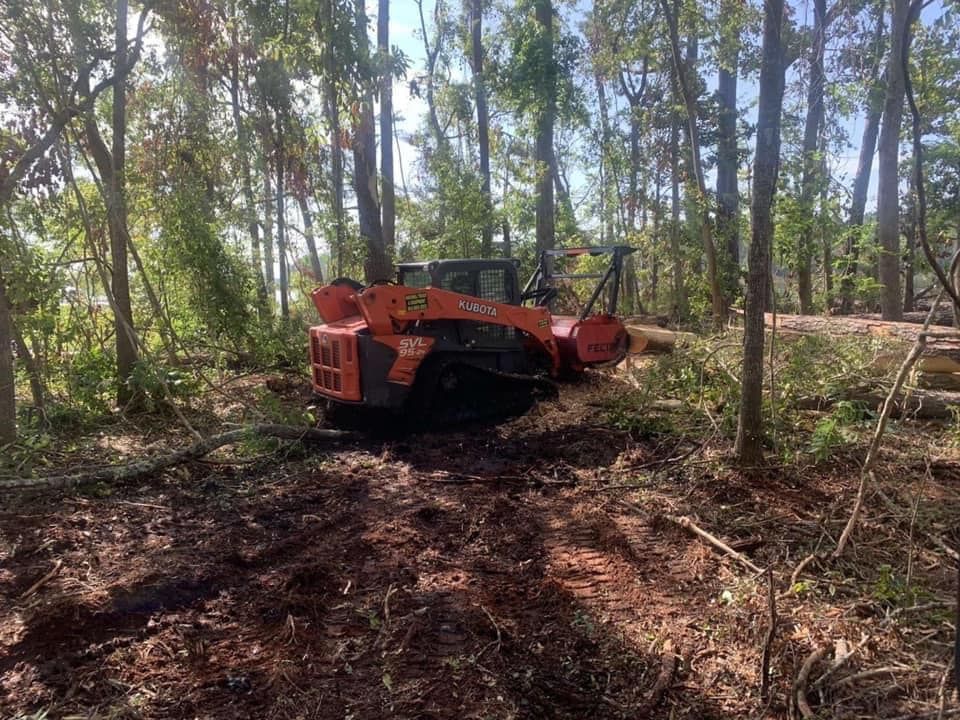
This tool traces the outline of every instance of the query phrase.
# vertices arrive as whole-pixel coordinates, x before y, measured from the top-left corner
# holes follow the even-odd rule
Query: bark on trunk
[[[116,20],[116,64],[118,79],[113,88],[112,129],[112,171],[109,184],[108,214],[110,218],[110,237],[112,272],[112,291],[116,300],[117,310],[123,316],[115,318],[115,330],[117,362],[117,404],[123,408],[135,400],[136,395],[131,384],[131,378],[138,356],[137,350],[128,334],[123,329],[124,322],[133,327],[133,317],[130,297],[127,261],[127,215],[125,189],[126,73],[122,69],[127,66],[127,0],[118,0]]]
[[[687,318],[687,298],[684,280],[682,250],[680,240],[680,174],[679,167],[680,117],[675,113],[672,118],[670,141],[671,193],[671,216],[670,239],[673,273],[673,287],[675,314],[678,320]]]
[[[905,90],[901,59],[904,33],[909,7],[909,0],[892,0],[891,46],[886,71],[886,93],[879,142],[879,153],[877,215],[880,252],[878,268],[879,281],[883,286],[881,293],[881,311],[885,319],[896,320],[901,317],[902,311],[900,280],[899,180],[899,141]]]
[[[717,216],[717,233],[726,252],[726,261],[730,267],[727,272],[733,274],[731,280],[736,281],[736,275],[739,269],[739,199],[737,173],[738,169],[737,123],[737,83],[736,64],[732,72],[722,66],[719,73],[719,86],[718,90],[720,102],[717,173],[716,188],[718,201]]]
[[[863,133],[858,164],[853,187],[853,191],[847,225],[847,236],[845,252],[846,260],[841,281],[841,313],[848,313],[852,310],[854,283],[858,267],[862,228],[865,214],[865,207],[882,112],[882,102],[874,101],[868,110]]]
[[[332,244],[333,277],[342,277],[344,273],[344,250],[346,233],[344,211],[344,162],[339,104],[339,92],[337,84],[338,68],[334,53],[328,49],[324,56],[324,73],[323,84],[324,110],[330,130],[331,176],[330,201],[333,209],[335,233]],[[328,0],[324,3],[325,17],[325,24],[330,34],[334,32],[334,21],[332,0]],[[329,35],[326,42],[330,42]]]
[[[323,271],[316,245],[316,241],[313,218],[307,199],[301,196],[298,201],[304,225],[304,235],[307,246],[314,281],[318,283],[323,283]]]
[[[544,70],[542,94],[543,106],[537,118],[536,159],[537,164],[536,173],[536,246],[538,253],[543,250],[553,248],[555,244],[555,224],[553,182],[555,172],[553,146],[553,138],[556,109],[556,70],[553,57],[553,13],[551,0],[535,0],[535,14],[541,45],[541,58],[545,66]]]
[[[15,375],[14,360],[12,350],[12,318],[4,280],[0,276],[0,448],[17,440],[16,406],[15,397]]]
[[[815,222],[814,215],[814,203],[820,178],[821,163],[818,157],[819,141],[824,119],[824,56],[826,40],[826,0],[814,0],[814,12],[815,18],[809,62],[809,81],[802,153],[803,164],[800,195],[801,229],[798,239],[796,270],[801,314],[813,313],[812,280],[812,266]]]
[[[722,41],[723,58],[719,69],[718,86],[719,112],[718,120],[717,163],[716,192],[717,196],[717,234],[720,246],[725,251],[722,264],[725,294],[730,300],[739,294],[739,282],[740,260],[738,169],[739,159],[737,139],[737,99],[738,67],[741,42],[738,33],[724,34]],[[726,0],[723,4],[728,15],[737,12],[737,1]]]
[[[389,0],[379,0],[378,23],[378,52],[381,65],[380,88],[380,118],[382,225],[383,239],[388,256],[393,256],[395,245],[395,230],[396,212],[393,155],[392,68],[389,59]]]
[[[716,250],[713,239],[707,192],[701,163],[698,124],[697,99],[691,86],[691,79],[687,74],[694,75],[695,67],[688,68],[681,58],[677,23],[678,19],[668,0],[660,0],[669,30],[671,51],[676,79],[686,111],[688,137],[691,153],[691,171],[694,177],[697,196],[695,200],[699,215],[700,232],[705,256],[707,281],[710,289],[713,319],[715,326],[721,327],[726,316],[727,306],[723,296],[719,281]]]
[[[905,246],[904,259],[904,279],[903,314],[914,311],[915,277],[915,260],[917,225],[917,208],[915,190],[915,175],[911,173],[909,185],[906,224],[904,231]]]
[[[353,146],[354,168],[354,190],[357,198],[359,229],[366,245],[367,255],[364,265],[366,282],[389,279],[392,275],[390,261],[385,247],[380,216],[380,208],[377,190],[376,145],[373,99],[366,91],[361,99],[360,114],[354,128]],[[369,65],[367,30],[367,21],[363,0],[357,0],[355,7],[355,33],[360,55],[359,60],[362,69]]]
[[[232,115],[237,136],[241,177],[241,188],[244,200],[244,217],[250,237],[251,259],[254,270],[259,310],[261,319],[265,317],[267,305],[267,293],[263,273],[259,225],[257,217],[257,205],[253,189],[250,160],[251,150],[248,131],[242,120],[240,95],[241,89],[239,70],[239,57],[240,53],[236,22],[231,32],[232,46],[230,73],[230,88]],[[237,10],[234,3],[234,16]]]
[[[426,61],[426,97],[428,108],[428,122],[435,141],[437,150],[447,143],[437,115],[434,91],[434,81],[436,65],[440,50],[441,37],[439,33],[435,44],[431,45],[423,11],[423,0],[416,0],[417,3]],[[436,5],[435,11],[440,8]]]
[[[282,114],[278,113],[277,124],[276,199],[277,225],[277,245],[279,272],[279,280],[281,315],[283,319],[289,319],[289,271],[287,257],[285,190],[286,157],[285,144],[285,131]]]
[[[594,72],[594,78],[597,94],[601,132],[600,164],[601,182],[601,194],[600,201],[602,225],[603,242],[611,245],[614,241],[614,210],[610,195],[610,186],[617,186],[619,182],[616,177],[612,177],[612,163],[608,162],[611,132],[604,80],[599,72]]]
[[[750,249],[744,325],[744,347],[741,402],[736,440],[736,454],[743,465],[757,465],[763,458],[762,397],[763,393],[764,305],[766,301],[771,240],[773,235],[772,210],[779,168],[781,112],[784,88],[784,60],[781,36],[783,17],[783,0],[765,0],[761,72],[760,70],[756,152],[753,174],[752,211],[752,236]]]
[[[486,258],[492,256],[493,238],[493,208],[491,192],[491,181],[489,135],[489,115],[483,66],[484,55],[482,41],[483,0],[471,0],[471,58],[478,127],[478,145],[481,180],[481,190],[485,207],[485,219],[481,232],[481,255]]]
[[[269,153],[266,148],[267,138],[264,136],[263,179],[264,226],[263,248],[264,254],[265,286],[269,308],[273,308],[276,301],[276,281],[274,257],[273,229],[274,207],[274,198],[270,173]]]
[[[18,356],[23,363],[27,373],[34,405],[41,415],[45,417],[45,407],[46,391],[36,358],[28,346],[25,337],[10,316],[12,336],[18,349]],[[0,295],[0,302],[4,301]],[[36,344],[33,349],[36,350]]]

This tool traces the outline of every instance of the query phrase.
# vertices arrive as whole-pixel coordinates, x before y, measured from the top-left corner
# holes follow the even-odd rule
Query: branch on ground
[[[232,430],[206,438],[180,449],[127,463],[70,474],[32,478],[22,478],[0,482],[0,489],[5,490],[28,488],[56,488],[69,487],[94,482],[116,482],[125,481],[152,474],[185,462],[198,459],[221,447],[239,442],[252,437],[270,438],[306,442],[320,442],[355,438],[355,433],[335,430],[310,428],[275,424],[259,424]]]

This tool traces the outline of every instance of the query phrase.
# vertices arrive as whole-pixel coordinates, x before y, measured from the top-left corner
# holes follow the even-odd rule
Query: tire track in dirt
[[[670,629],[653,625],[650,616],[662,620],[682,616],[690,599],[684,594],[670,592],[684,581],[694,579],[686,570],[673,567],[676,554],[671,552],[661,533],[642,518],[617,514],[608,514],[605,510],[578,508],[567,514],[554,514],[549,520],[544,541],[548,577],[569,593],[585,612],[600,621],[614,626],[637,647],[647,647],[666,639],[664,632],[677,633],[675,622]],[[671,638],[676,645],[684,639],[675,636]]]

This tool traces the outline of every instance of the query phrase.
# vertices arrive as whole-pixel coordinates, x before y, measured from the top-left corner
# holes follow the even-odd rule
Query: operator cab
[[[398,263],[398,284],[418,288],[432,287],[504,304],[519,305],[521,297],[518,275],[518,262],[514,259],[451,259],[419,262]]]
[[[514,259],[447,259],[397,264],[398,283],[403,286],[421,288],[432,287],[503,304],[520,305],[521,301],[518,273],[518,261]],[[472,321],[461,320],[449,322],[456,330],[460,343],[467,347],[505,348],[513,346],[517,341],[516,331],[513,327]],[[435,323],[437,327],[446,323]]]

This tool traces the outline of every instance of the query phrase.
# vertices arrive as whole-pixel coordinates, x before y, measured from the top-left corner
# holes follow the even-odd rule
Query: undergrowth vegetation
[[[773,352],[768,354],[764,385],[764,411],[770,430],[770,441],[786,463],[801,455],[810,455],[817,461],[825,460],[835,452],[858,441],[871,427],[879,409],[857,399],[847,399],[852,392],[866,388],[882,391],[890,386],[896,369],[884,360],[894,348],[882,339],[842,338],[807,335],[775,340]],[[731,439],[735,436],[739,409],[741,344],[737,335],[718,342],[717,338],[690,338],[679,345],[673,353],[642,362],[630,371],[634,390],[607,401],[607,417],[614,426],[644,435],[670,433],[697,436],[715,435]]]

